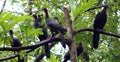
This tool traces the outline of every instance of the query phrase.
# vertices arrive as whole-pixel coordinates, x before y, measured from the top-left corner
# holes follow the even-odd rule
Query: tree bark
[[[74,32],[72,28],[72,20],[70,18],[69,12],[67,8],[64,7],[63,9],[66,21],[66,25],[67,23],[66,27],[67,25],[68,36],[70,43],[69,49],[70,51],[70,58],[71,62],[77,62],[77,57],[76,46],[74,42],[73,36],[73,32]]]

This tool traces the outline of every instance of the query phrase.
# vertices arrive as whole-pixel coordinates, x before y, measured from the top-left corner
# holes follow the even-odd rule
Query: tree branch
[[[98,5],[100,6],[95,6],[90,8],[83,12],[88,12],[88,11],[100,8],[105,6],[107,5]],[[81,15],[79,13],[74,19],[74,21],[78,19],[77,18]],[[109,6],[113,6],[115,4],[112,4]]]
[[[50,48],[53,47],[51,44],[54,44],[52,42],[54,42],[61,41],[61,38],[57,37],[59,38],[50,39],[52,40],[48,41],[52,43],[50,43]],[[37,48],[33,48],[31,49],[25,52],[28,53],[29,53],[36,49]],[[46,43],[48,43],[47,41]],[[67,40],[67,39],[66,38],[66,40]],[[41,42],[42,42],[42,41],[41,40]],[[45,44],[45,43],[44,42],[44,44]],[[67,42],[67,44],[68,44],[68,43]]]
[[[41,62],[41,61],[45,55],[42,51],[37,57],[36,56],[35,62]],[[54,46],[57,42],[54,42],[50,44],[50,49]]]
[[[6,4],[6,1],[8,0],[4,0],[4,2],[2,8],[0,12],[0,15],[2,13],[4,8]]]
[[[53,38],[51,37],[50,37],[48,38],[47,39],[42,41],[39,43],[35,45],[22,47],[0,47],[0,52],[1,50],[4,51],[11,51],[24,50],[38,48],[40,46],[46,44],[44,43],[49,43],[54,41],[49,41]],[[74,31],[74,35],[76,35],[76,34],[81,32],[88,31],[95,32],[96,31],[100,33],[101,34],[103,34],[113,36],[119,38],[120,38],[120,36],[112,33],[107,32],[100,30],[96,30],[89,28],[83,28],[85,29],[81,29]],[[66,43],[67,43],[67,42],[66,41]],[[31,52],[31,51],[30,50],[30,52]]]
[[[1,50],[4,51],[13,51],[24,50],[36,48],[40,46],[46,44],[44,43],[49,43],[53,41],[49,41],[52,39],[52,36],[48,38],[47,39],[42,41],[39,43],[35,45],[22,47],[11,47],[13,48],[9,47],[6,47],[0,48],[0,52]]]
[[[64,7],[63,9],[66,21],[66,25],[67,23],[66,27],[67,25],[68,36],[70,43],[69,49],[70,51],[70,58],[71,62],[77,62],[77,55],[76,46],[74,42],[73,35],[72,22],[70,18],[69,12],[67,8]]]
[[[61,38],[57,37],[59,38],[55,38],[50,40],[49,41],[53,43],[50,44],[50,49],[59,41],[61,41]],[[38,56],[35,61],[39,62],[41,59],[42,61],[42,59],[45,55],[43,52],[39,55]],[[18,55],[17,56],[15,55],[16,56],[11,56],[6,58],[0,59],[0,61],[6,60],[17,57]],[[31,52],[37,48],[38,47],[36,47],[31,49],[27,51],[26,50],[26,54],[27,54]],[[8,51],[10,50],[6,50],[4,51]],[[67,39],[65,40],[67,41]],[[42,40],[41,42],[43,42]],[[41,44],[40,42],[39,44]],[[10,51],[12,51],[11,49]],[[45,41],[45,43],[46,43],[46,42]],[[69,43],[67,43],[67,44],[68,44]],[[43,44],[42,43],[42,45],[43,45]],[[16,51],[16,50],[15,49],[15,51]],[[48,41],[47,41],[47,42],[48,42]]]
[[[17,57],[18,57],[18,53],[17,55],[15,55],[8,57],[0,59],[0,61],[2,61],[10,59]]]
[[[58,41],[61,41],[61,38],[57,37],[59,38],[55,38],[49,41],[53,41],[50,43],[50,49],[56,44],[57,44]],[[35,62],[38,62],[42,60],[45,55],[42,51],[37,57],[36,56]],[[32,48],[34,49],[31,49],[27,51],[26,50],[26,54],[27,54],[35,50],[37,48]],[[65,40],[67,41],[67,39]],[[69,43],[67,43],[67,44],[68,44]]]
[[[40,62],[42,60],[45,55],[43,52],[41,53],[36,57],[35,62]],[[55,42],[51,43],[50,44],[50,49],[56,44],[58,43],[56,41],[62,41],[61,38],[57,38],[53,40],[51,40]],[[69,44],[68,39],[64,39],[67,41],[65,42],[69,47]]]
[[[96,32],[100,32],[98,33],[108,35],[120,38],[120,35],[113,34],[102,30],[96,30],[89,28],[83,28],[85,29],[80,29],[76,31],[74,31],[74,35],[76,35],[78,33],[87,31]]]
[[[91,10],[97,9],[103,7],[107,6],[105,5],[98,5],[100,6],[95,6],[90,8],[85,11],[86,12],[90,11]]]

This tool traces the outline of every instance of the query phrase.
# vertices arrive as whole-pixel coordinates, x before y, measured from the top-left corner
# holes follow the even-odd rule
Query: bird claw
[[[104,29],[96,29],[99,31],[107,31]]]
[[[107,31],[104,29],[102,29],[102,31]]]

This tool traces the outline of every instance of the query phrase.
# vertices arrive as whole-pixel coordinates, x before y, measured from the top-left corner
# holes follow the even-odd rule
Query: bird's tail
[[[63,34],[61,34],[63,33],[59,31],[61,40],[61,43],[64,48],[66,48],[66,42],[65,44],[66,41]]]
[[[65,54],[63,62],[68,62],[66,61],[70,60],[70,52],[69,51]]]
[[[47,43],[44,44],[45,54],[47,58],[50,58],[50,51],[49,44]],[[44,35],[39,35],[38,38],[42,41],[46,39],[47,37]]]
[[[61,43],[64,48],[66,48],[66,43],[64,42],[66,42],[65,38],[61,36]]]
[[[48,42],[47,44],[46,42],[44,46],[45,50],[45,54],[47,58],[50,58],[50,50]]]
[[[97,49],[98,48],[99,40],[99,35],[101,35],[97,32],[94,32],[93,37],[93,48]]]

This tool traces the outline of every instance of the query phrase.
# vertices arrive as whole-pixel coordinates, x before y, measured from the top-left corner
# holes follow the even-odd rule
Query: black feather
[[[108,5],[106,5],[103,10],[96,15],[94,22],[94,27],[95,31],[97,29],[103,29],[103,28],[105,25],[107,21],[107,16],[106,11],[108,7]],[[98,48],[99,42],[99,35],[101,35],[97,32],[94,32],[93,37],[93,46],[96,50]]]
[[[82,43],[79,43],[76,48],[77,50],[77,56],[78,56],[83,52],[83,48]],[[69,51],[65,54],[64,59],[64,61],[62,62],[68,62],[66,61],[70,60],[70,52]]]
[[[35,29],[40,28],[44,29],[41,31],[45,34],[41,35],[38,35],[39,40],[42,41],[46,39],[47,39],[48,35],[46,30],[44,26],[39,22],[41,22],[41,18],[39,14],[37,18],[37,15],[35,14],[33,15],[34,21],[34,27]],[[50,51],[49,44],[47,43],[45,44],[44,45],[45,53],[47,58],[51,57],[50,56]]]

